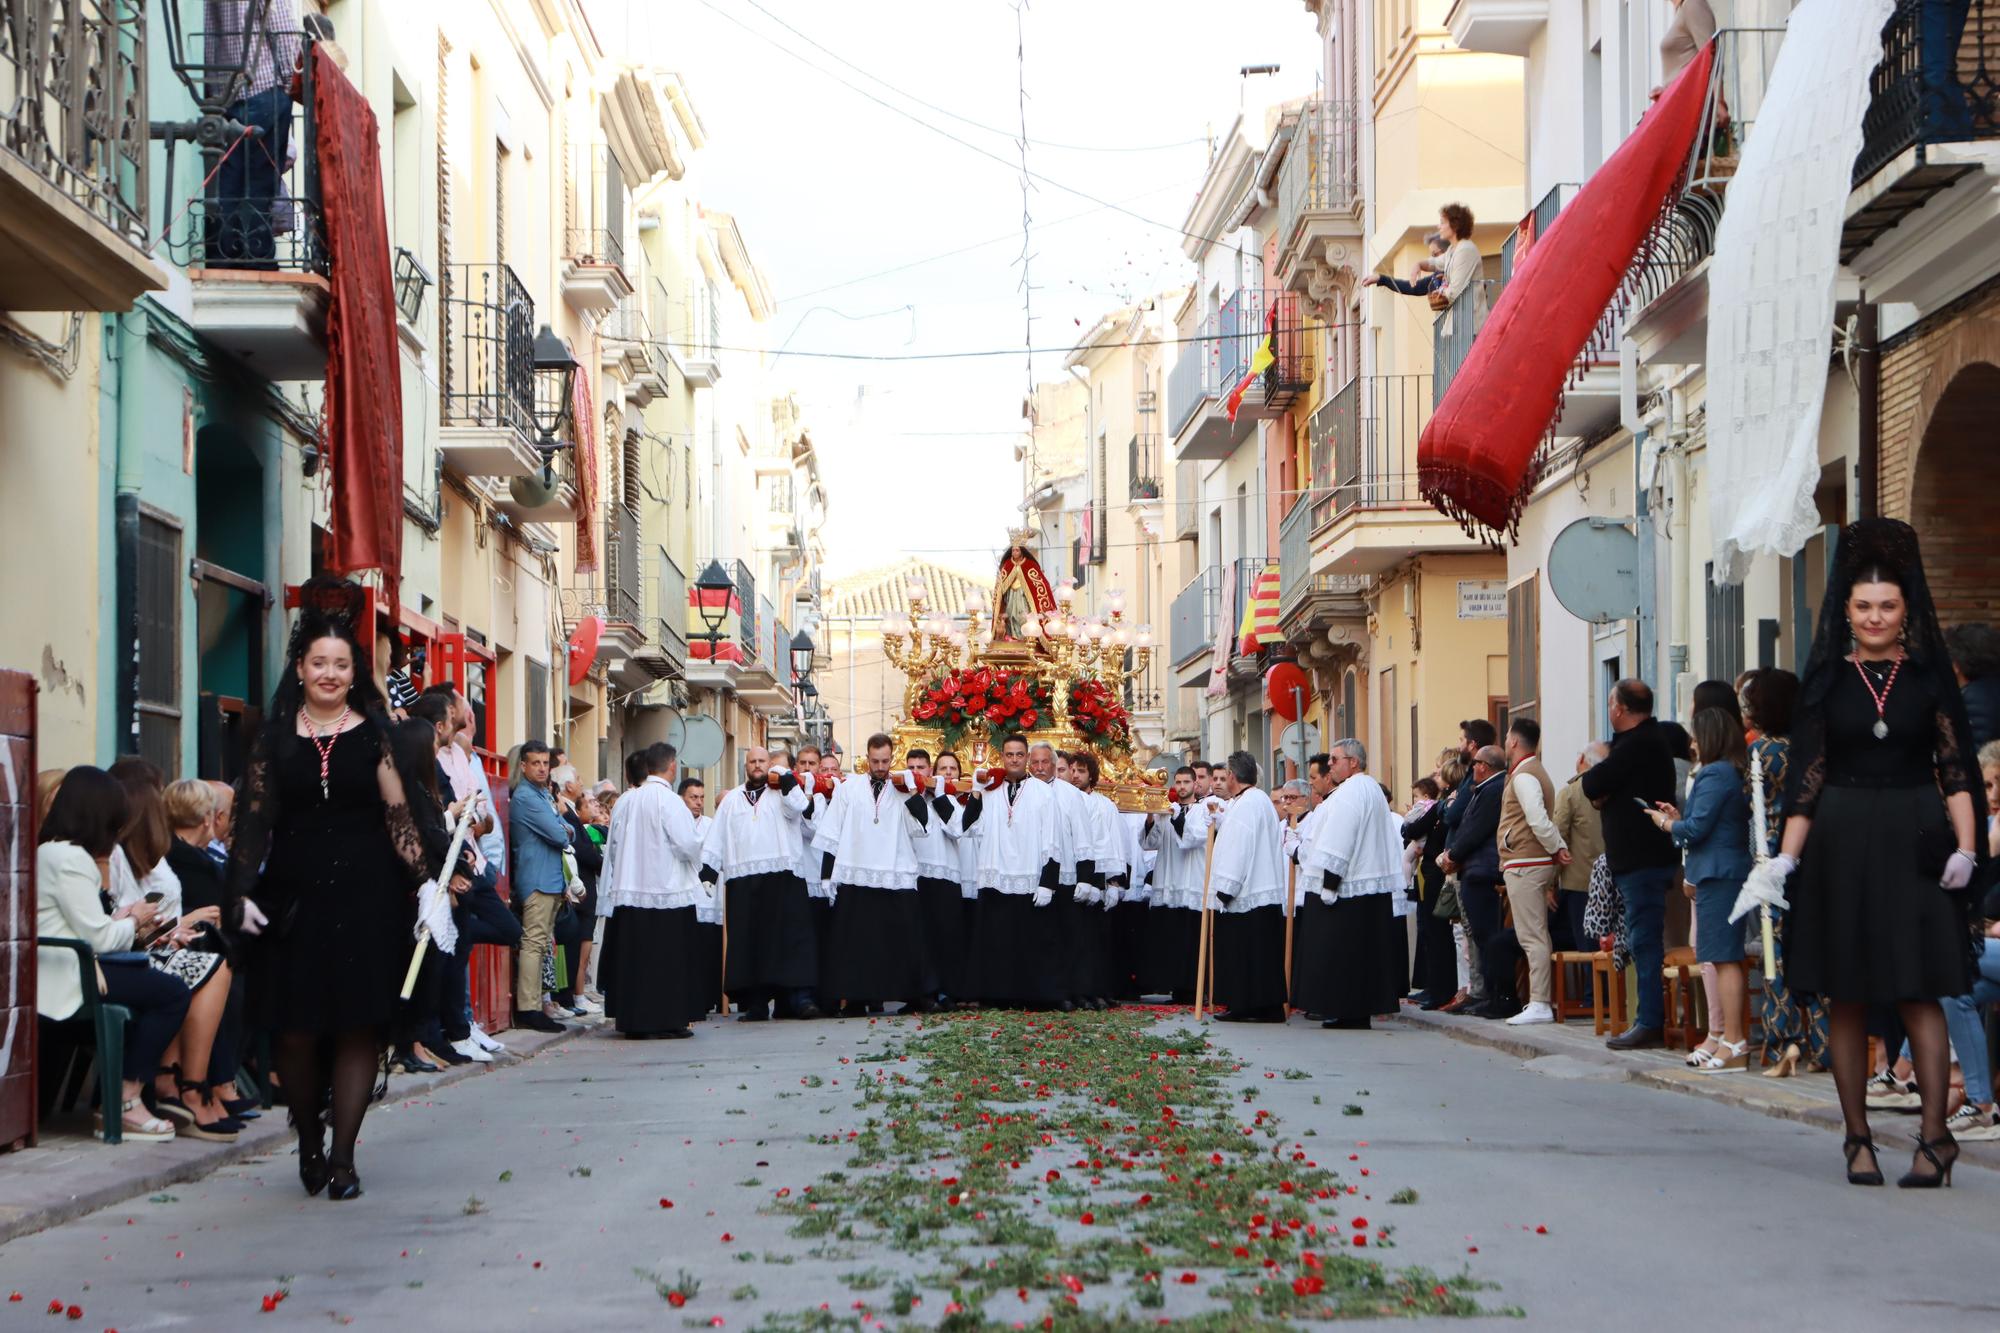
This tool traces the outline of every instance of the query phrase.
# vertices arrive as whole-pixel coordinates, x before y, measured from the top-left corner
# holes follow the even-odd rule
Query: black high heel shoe
[[[1866,1171],[1856,1171],[1855,1164],[1859,1151],[1865,1148],[1870,1154],[1871,1162],[1878,1162],[1875,1145],[1871,1135],[1848,1135],[1845,1140],[1844,1149],[1847,1165],[1847,1180],[1851,1185],[1880,1186],[1885,1182],[1879,1164]]]
[[[309,1197],[316,1196],[327,1187],[329,1179],[329,1168],[322,1143],[309,1144],[302,1140],[299,1146],[299,1173],[301,1182]]]
[[[1959,1155],[1959,1148],[1954,1138],[1948,1133],[1939,1139],[1927,1142],[1920,1137],[1916,1137],[1917,1151],[1912,1163],[1912,1169],[1898,1179],[1899,1188],[1929,1189],[1950,1186],[1952,1169]],[[1917,1157],[1928,1160],[1933,1169],[1931,1173],[1921,1175],[1915,1170]]]
[[[348,1201],[360,1197],[363,1191],[353,1165],[328,1162],[329,1178],[327,1186],[327,1197],[333,1201]]]

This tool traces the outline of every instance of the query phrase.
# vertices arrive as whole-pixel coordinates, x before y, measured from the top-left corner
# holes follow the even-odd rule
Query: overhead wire
[[[1011,347],[943,352],[899,354],[785,350],[787,357],[885,362],[971,359],[1020,355],[1022,348]],[[1130,339],[1096,344],[1104,348],[1137,348],[1215,342],[1228,338],[1261,342],[1265,333],[1293,331],[1289,325],[1274,329],[1250,329],[1234,334],[1201,334],[1168,338]],[[1300,323],[1296,331],[1355,329],[1365,327],[1359,320],[1311,325]],[[767,353],[767,348],[712,344],[711,350],[754,354]],[[1075,344],[1037,346],[1030,350],[1040,354],[1067,353],[1075,350]],[[676,344],[654,338],[649,343],[676,352]]]

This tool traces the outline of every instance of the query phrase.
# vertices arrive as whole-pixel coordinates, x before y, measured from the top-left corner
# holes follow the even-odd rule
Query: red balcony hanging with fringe
[[[1538,239],[1512,276],[1419,440],[1420,489],[1429,502],[1472,532],[1514,533],[1524,504],[1537,482],[1542,446],[1554,430],[1566,379],[1636,258],[1644,253],[1678,195],[1699,126],[1716,50],[1712,41],[1678,76],[1630,135]]]
[[[316,144],[331,275],[327,319],[328,362],[324,405],[324,441],[331,494],[323,561],[334,575],[379,568],[392,617],[398,614],[403,516],[401,373],[376,116],[325,49],[315,44],[313,77]]]

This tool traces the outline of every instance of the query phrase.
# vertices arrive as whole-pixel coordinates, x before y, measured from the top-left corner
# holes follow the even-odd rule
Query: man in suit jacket
[[[1507,759],[1499,747],[1487,743],[1475,752],[1469,777],[1472,791],[1438,864],[1447,872],[1459,875],[1461,904],[1478,953],[1487,996],[1482,1004],[1463,1011],[1487,1018],[1507,1018],[1517,1011],[1512,973],[1489,965],[1490,948],[1502,928],[1500,887],[1501,873],[1497,843]]]

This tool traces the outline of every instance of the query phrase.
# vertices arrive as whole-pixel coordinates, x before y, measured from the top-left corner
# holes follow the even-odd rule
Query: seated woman
[[[133,1015],[124,1037],[121,1128],[126,1141],[165,1141],[174,1137],[174,1125],[153,1115],[140,1100],[144,1082],[158,1069],[164,1052],[181,1026],[191,1000],[187,986],[177,977],[155,970],[136,958],[114,956],[131,948],[139,933],[152,931],[157,909],[143,899],[114,912],[108,908],[104,888],[109,878],[108,861],[129,818],[124,787],[103,770],[86,766],[70,770],[58,788],[40,829],[37,857],[37,930],[40,937],[78,939],[98,954],[98,987],[108,1002],[123,1006]],[[84,1003],[79,960],[69,949],[45,947],[38,948],[37,1011],[56,1022],[74,1018]]]
[[[180,880],[166,860],[174,839],[157,771],[139,761],[121,761],[119,779],[126,792],[128,819],[121,841],[109,858],[115,904],[121,908],[148,901],[155,903],[162,921],[177,922],[167,936],[146,945],[149,966],[178,978],[192,992],[185,1021],[165,1051],[155,1077],[152,1104],[159,1113],[177,1122],[185,1136],[211,1141],[232,1142],[243,1127],[208,1090],[211,1057],[231,988],[231,969],[220,951],[220,906],[185,907]]]
[[[168,786],[163,796],[164,806],[172,836],[164,861],[178,881],[183,914],[212,909],[220,914],[221,929],[201,932],[193,946],[196,951],[219,954],[230,966],[221,977],[227,994],[223,1016],[209,1059],[204,1096],[220,1104],[228,1116],[241,1120],[258,1118],[254,1100],[236,1098],[235,1083],[241,1060],[244,1036],[242,987],[235,981],[236,933],[241,927],[241,907],[228,904],[221,870],[207,848],[214,836],[216,818],[223,807],[217,784],[185,778]]]

